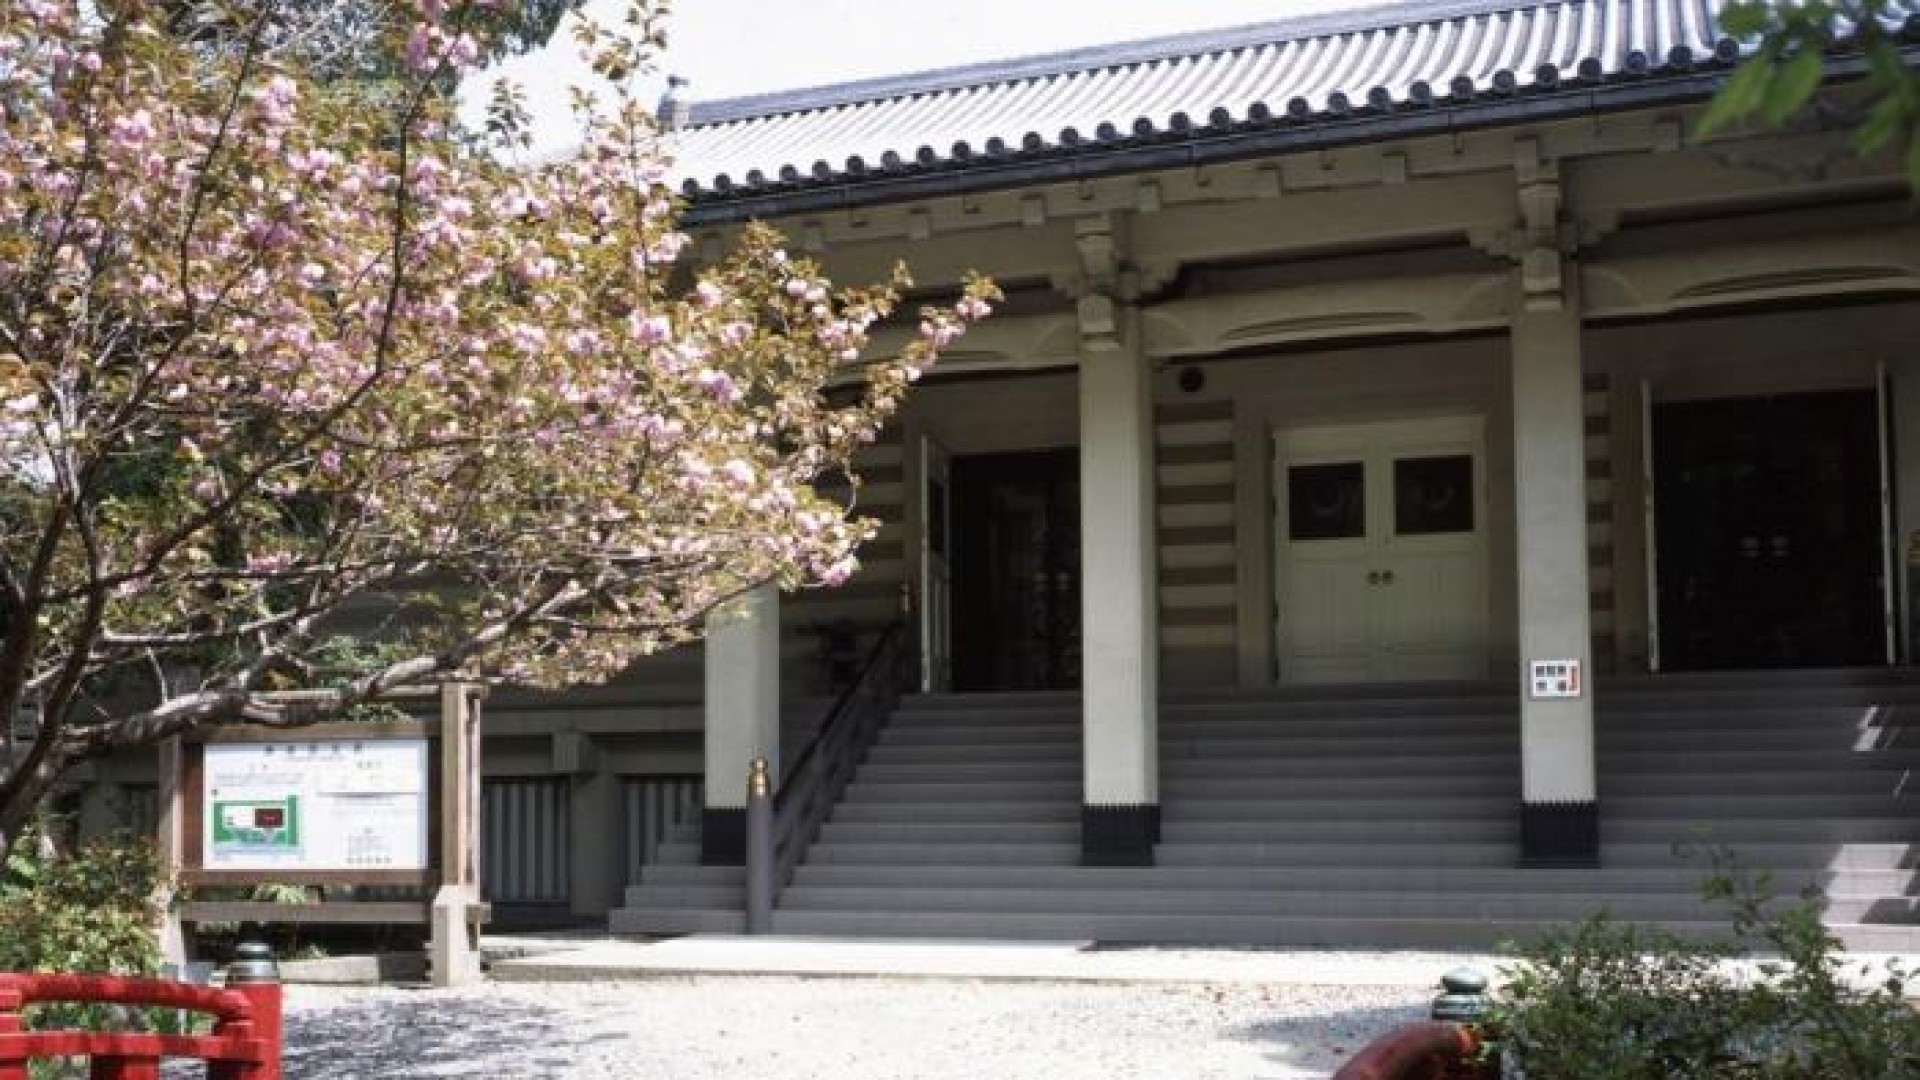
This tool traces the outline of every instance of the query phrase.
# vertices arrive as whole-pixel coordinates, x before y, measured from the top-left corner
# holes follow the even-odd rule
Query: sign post
[[[480,980],[479,919],[475,917],[480,911],[477,826],[479,781],[478,772],[479,703],[485,688],[474,684],[450,683],[441,687],[440,773],[443,779],[439,821],[439,887],[433,899],[431,915],[430,971],[434,986],[466,985]]]
[[[425,890],[428,896],[413,902],[339,901],[289,905],[251,902],[192,902],[169,909],[165,948],[184,960],[183,922],[426,922],[430,928],[431,978],[439,987],[467,984],[479,978],[478,928],[485,914],[478,883],[479,738],[481,683],[460,682],[405,691],[394,696],[438,699],[438,719],[324,723],[290,730],[241,725],[214,728],[162,746],[160,837],[162,863],[182,887],[280,884],[403,887]]]

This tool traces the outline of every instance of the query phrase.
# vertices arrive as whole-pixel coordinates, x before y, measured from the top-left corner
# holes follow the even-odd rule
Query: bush
[[[1487,1025],[1509,1074],[1538,1080],[1903,1080],[1920,1076],[1920,1016],[1906,1002],[1906,977],[1897,967],[1876,975],[1881,980],[1863,990],[1849,985],[1844,952],[1820,920],[1822,902],[1813,895],[1780,909],[1767,900],[1765,880],[1722,869],[1707,882],[1706,895],[1729,909],[1732,935],[1724,942],[1704,943],[1599,917],[1547,935],[1519,950]]]
[[[161,960],[155,930],[161,913],[153,902],[160,871],[157,854],[151,841],[126,839],[90,842],[70,854],[60,854],[41,829],[23,835],[0,874],[0,970],[152,975]]]
[[[72,853],[63,853],[43,826],[23,835],[0,870],[0,971],[151,975],[158,971],[161,956],[155,931],[160,913],[154,902],[160,867],[153,842],[124,837],[87,843]],[[25,1016],[30,1027],[177,1031],[183,1028],[183,1015],[171,1010],[62,1004],[30,1007]],[[36,1080],[64,1080],[87,1075],[84,1065],[68,1060],[33,1062],[30,1075]]]

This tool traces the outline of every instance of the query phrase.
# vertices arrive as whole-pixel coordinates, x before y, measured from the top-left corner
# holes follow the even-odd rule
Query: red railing
[[[158,1080],[160,1061],[171,1057],[206,1061],[208,1080],[281,1080],[282,988],[278,982],[250,982],[221,989],[156,979],[89,975],[0,973],[0,1080],[28,1080],[29,1061],[63,1057],[89,1057],[91,1080]],[[21,1009],[39,1003],[105,1004],[167,1008],[210,1014],[215,1022],[210,1035],[178,1035],[143,1032],[104,1032],[73,1030],[25,1030]]]
[[[1490,1065],[1477,1061],[1481,1044],[1471,1028],[1448,1022],[1421,1022],[1402,1026],[1376,1039],[1334,1074],[1333,1080],[1493,1080],[1497,1073]]]

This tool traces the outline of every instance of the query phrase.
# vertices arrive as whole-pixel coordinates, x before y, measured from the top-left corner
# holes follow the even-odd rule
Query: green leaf
[[[1895,95],[1912,92],[1912,80],[1899,49],[1882,37],[1866,44],[1864,51],[1873,84]]]
[[[1744,62],[1715,96],[1702,119],[1700,128],[1701,134],[1713,134],[1751,115],[1764,102],[1774,71],[1771,56],[1764,52]]]
[[[1906,119],[1906,110],[1902,102],[1895,98],[1887,98],[1880,101],[1856,131],[1853,139],[1856,149],[1863,155],[1873,153],[1881,149],[1898,133]]]
[[[1757,36],[1767,29],[1769,22],[1769,7],[1763,3],[1742,3],[1729,4],[1721,13],[1718,20],[1723,31],[1737,40]]]
[[[1771,126],[1782,125],[1808,103],[1820,83],[1823,71],[1822,59],[1819,53],[1812,50],[1803,50],[1782,65],[1766,90],[1761,108],[1762,115]]]
[[[1920,197],[1920,127],[1916,127],[1910,138],[1909,143],[1906,164],[1910,185],[1916,197]]]

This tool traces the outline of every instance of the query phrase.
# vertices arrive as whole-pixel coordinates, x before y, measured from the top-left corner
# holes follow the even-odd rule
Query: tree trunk
[[[5,794],[0,794],[0,868],[4,868],[13,846],[27,830],[44,798],[51,789],[60,770],[48,762],[43,762],[31,774],[9,779],[17,781],[15,786],[0,789]]]

